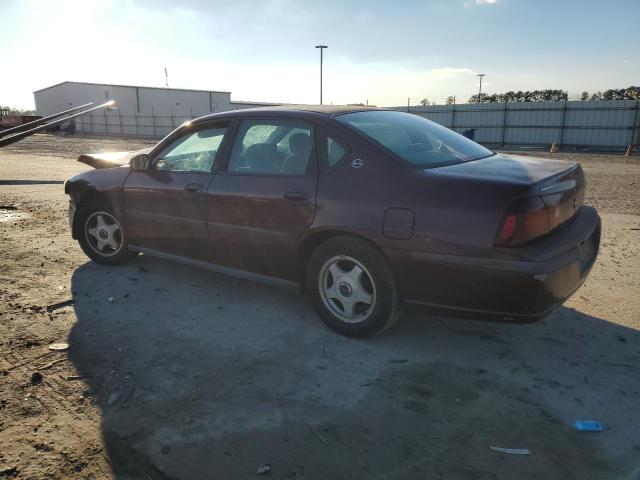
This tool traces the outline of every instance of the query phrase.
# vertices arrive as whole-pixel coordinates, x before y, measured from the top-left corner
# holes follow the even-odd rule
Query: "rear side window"
[[[314,139],[312,126],[306,122],[294,120],[284,120],[267,119],[263,120],[246,120],[241,123],[232,149],[228,168],[229,172],[252,174],[268,174],[305,175],[310,165],[313,152]]]
[[[334,166],[340,162],[345,157],[347,152],[346,148],[337,141],[331,137],[327,137],[327,142],[326,146],[327,150],[327,158],[329,166]]]
[[[422,168],[428,168],[465,162],[493,155],[493,152],[449,129],[417,115],[394,111],[379,110],[344,114],[336,117],[337,120],[352,127],[392,152],[409,164]]]

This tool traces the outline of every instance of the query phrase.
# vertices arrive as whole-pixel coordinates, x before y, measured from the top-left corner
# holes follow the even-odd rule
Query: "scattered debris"
[[[305,425],[314,432],[323,443],[328,446],[329,445],[327,440],[322,436],[318,430],[309,424],[305,421]]]
[[[49,305],[46,308],[46,312],[50,313],[58,309],[73,305],[74,301],[73,299],[69,299],[69,300],[64,301]]]
[[[115,297],[112,296],[107,298],[107,302],[112,303],[116,302],[115,301]]]
[[[545,341],[554,343],[565,346],[569,346],[569,343],[553,338],[549,337],[539,337],[538,339],[541,341]]]
[[[114,392],[110,394],[107,400],[107,405],[110,406],[114,405],[120,398],[121,396],[119,392]]]
[[[51,353],[52,352],[48,351],[35,357],[29,360],[27,360],[11,366],[4,371],[8,372],[28,364],[29,363],[34,360],[37,360]]]
[[[127,402],[129,401],[133,394],[135,390],[135,386],[131,385],[122,397],[122,402],[121,400],[119,407],[115,411],[119,411],[123,408],[127,406]]]
[[[573,423],[576,430],[587,432],[599,432],[603,430],[603,426],[600,422],[593,420],[577,420]]]
[[[33,373],[31,377],[31,383],[32,385],[36,385],[42,383],[43,379],[43,375],[39,372],[37,372],[37,371]]]
[[[506,448],[493,446],[489,446],[489,449],[493,451],[502,453],[518,455],[531,455],[531,451],[529,449],[523,448]]]
[[[54,351],[64,351],[68,350],[69,346],[69,344],[68,343],[64,343],[60,342],[62,343],[54,343],[48,346],[49,350]]]
[[[605,365],[609,366],[618,367],[628,368],[635,369],[639,367],[637,365],[622,363],[609,362],[605,362]]]
[[[41,367],[36,368],[39,370],[45,370],[49,368],[50,368],[56,364],[66,360],[68,360],[69,359],[65,357],[51,362]]]
[[[17,477],[17,476],[19,472],[18,468],[15,466],[11,466],[13,467],[8,467],[1,470],[0,471],[0,477],[8,478]]]
[[[264,475],[270,473],[272,468],[270,464],[266,464],[262,466],[261,466],[256,470],[256,474],[259,475]]]

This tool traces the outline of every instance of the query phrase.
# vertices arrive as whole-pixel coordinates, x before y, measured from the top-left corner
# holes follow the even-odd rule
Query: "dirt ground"
[[[63,180],[86,167],[74,160],[80,152],[142,148],[149,142],[125,140],[38,135],[0,151],[0,205],[16,207],[0,210],[0,478],[237,479],[257,477],[257,468],[270,464],[269,477],[283,479],[640,479],[640,161],[616,155],[561,153],[553,157],[581,161],[589,181],[587,203],[598,207],[603,221],[603,237],[599,259],[585,285],[561,308],[545,320],[531,325],[509,325],[432,317],[409,311],[391,330],[364,342],[343,338],[325,328],[304,299],[296,294],[142,256],[124,267],[103,267],[88,261],[69,234]],[[596,419],[606,426],[601,433],[580,433],[571,426],[576,419]],[[528,457],[494,452],[488,446],[530,449]],[[54,342],[69,342],[69,351],[53,352],[47,347]]]

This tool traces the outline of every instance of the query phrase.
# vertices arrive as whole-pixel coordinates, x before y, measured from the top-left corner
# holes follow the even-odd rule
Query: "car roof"
[[[289,115],[298,113],[321,114],[328,116],[334,116],[347,113],[382,110],[376,107],[345,105],[283,105],[279,106],[274,106],[242,109],[210,114],[199,118],[198,121],[202,121],[234,117],[252,116],[258,114],[261,116],[280,115],[284,114]]]

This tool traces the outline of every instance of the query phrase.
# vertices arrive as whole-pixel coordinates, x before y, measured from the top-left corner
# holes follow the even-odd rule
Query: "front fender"
[[[74,176],[67,180],[64,185],[64,192],[69,195],[71,201],[79,206],[90,199],[98,197],[107,201],[114,210],[114,213],[122,213],[122,195],[124,183],[130,172],[128,165],[123,167],[95,170],[84,172]]]

